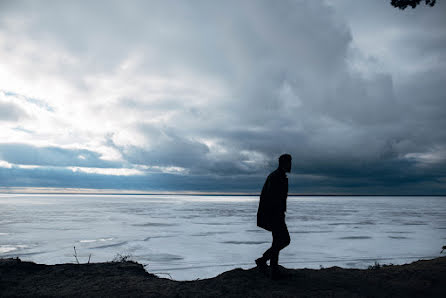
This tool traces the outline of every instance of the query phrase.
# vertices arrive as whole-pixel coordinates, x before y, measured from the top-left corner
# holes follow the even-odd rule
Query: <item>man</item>
[[[264,253],[262,257],[256,260],[257,266],[263,271],[267,269],[267,261],[270,260],[271,276],[274,279],[279,278],[278,265],[279,251],[289,245],[290,241],[290,236],[285,221],[286,203],[288,191],[288,177],[285,175],[291,171],[291,155],[287,154],[282,154],[279,159],[279,167],[268,176],[264,185],[261,193],[257,215],[257,226],[272,232],[273,241],[271,247]]]

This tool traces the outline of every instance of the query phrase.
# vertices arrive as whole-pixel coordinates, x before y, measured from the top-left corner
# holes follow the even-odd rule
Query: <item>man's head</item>
[[[292,158],[290,154],[284,154],[279,157],[279,168],[281,168],[286,172],[290,172],[291,170],[291,164]]]

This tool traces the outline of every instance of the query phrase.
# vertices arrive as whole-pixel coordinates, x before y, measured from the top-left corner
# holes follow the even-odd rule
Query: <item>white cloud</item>
[[[5,168],[12,168],[13,165],[10,163],[6,161],[2,160],[0,160],[0,167]]]
[[[74,172],[81,172],[91,174],[111,175],[116,176],[125,176],[142,175],[145,173],[141,171],[136,169],[118,168],[101,168],[79,167],[66,167],[69,169]]]

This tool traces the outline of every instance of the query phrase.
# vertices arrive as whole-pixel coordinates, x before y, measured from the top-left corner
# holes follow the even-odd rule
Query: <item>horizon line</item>
[[[261,192],[232,192],[210,191],[188,191],[184,190],[178,191],[145,191],[139,190],[105,189],[75,188],[26,187],[0,187],[0,194],[47,194],[86,195],[186,195],[209,196],[259,196]],[[389,194],[383,193],[371,194],[349,193],[297,193],[289,193],[288,196],[435,196],[439,197],[446,196],[446,194]]]

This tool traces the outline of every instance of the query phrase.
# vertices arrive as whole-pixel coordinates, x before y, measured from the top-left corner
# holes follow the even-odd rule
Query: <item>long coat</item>
[[[276,223],[280,222],[280,220],[284,218],[284,214],[286,211],[286,205],[288,189],[288,179],[285,173],[282,169],[279,168],[272,172],[267,178],[261,192],[257,216],[257,226],[269,231],[272,231]]]

